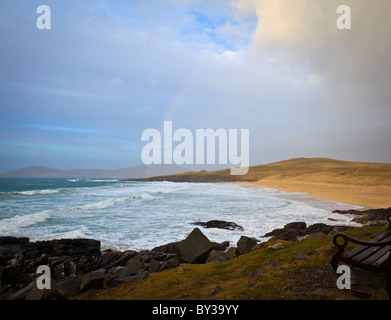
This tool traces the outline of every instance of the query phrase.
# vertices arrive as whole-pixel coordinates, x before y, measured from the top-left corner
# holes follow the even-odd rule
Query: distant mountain
[[[0,173],[0,177],[28,177],[51,178],[116,178],[120,179],[135,178],[145,178],[155,176],[160,176],[177,174],[189,171],[189,169],[174,165],[163,165],[142,165],[133,167],[129,167],[116,170],[83,169],[68,170],[68,171],[39,166],[27,167],[12,171],[3,173]]]

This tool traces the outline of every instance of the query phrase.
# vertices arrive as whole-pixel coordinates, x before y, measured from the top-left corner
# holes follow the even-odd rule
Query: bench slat
[[[377,253],[381,247],[366,247],[366,249],[359,254],[350,259],[353,261],[359,263],[363,263],[364,260],[368,259],[373,255]]]
[[[361,263],[369,265],[378,266],[380,267],[381,265],[382,264],[377,262],[377,261],[387,254],[391,249],[391,246],[386,246],[388,247],[383,247],[376,251],[376,253],[375,253],[366,259],[361,261]]]
[[[388,260],[391,253],[390,254],[390,250],[388,253],[384,255],[374,263],[376,264],[374,265],[379,266],[385,266],[385,262],[386,264]]]
[[[355,248],[346,253],[342,254],[345,258],[350,259],[354,258],[354,260],[359,261],[365,258],[369,255],[375,253],[373,252],[368,252],[368,255],[366,255],[365,250],[366,250],[372,247],[364,246],[359,246]],[[369,241],[373,242],[377,242],[386,241],[385,239],[387,239],[390,235],[391,237],[391,229],[390,229],[385,232],[378,235]],[[361,259],[357,259],[356,256],[360,254],[364,254],[359,258]]]

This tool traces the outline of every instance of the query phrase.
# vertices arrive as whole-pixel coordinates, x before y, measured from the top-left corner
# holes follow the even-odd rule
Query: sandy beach
[[[259,181],[242,183],[241,184],[255,185],[256,186],[276,189],[281,191],[296,192],[302,192],[311,196],[323,199],[332,200],[348,204],[360,206],[367,208],[385,208],[391,206],[391,186],[371,186],[347,184],[343,185],[339,184],[326,183],[302,181],[296,181],[292,179],[275,180],[271,179],[264,179]]]
[[[344,161],[325,158],[297,158],[268,164],[250,167],[248,173],[242,176],[231,176],[229,170],[190,172],[168,176],[147,178],[138,180],[146,181],[204,182],[224,182],[255,185],[261,187],[272,188],[283,191],[294,192],[302,192],[314,197],[370,208],[382,208],[391,207],[391,164],[385,163],[361,162]]]

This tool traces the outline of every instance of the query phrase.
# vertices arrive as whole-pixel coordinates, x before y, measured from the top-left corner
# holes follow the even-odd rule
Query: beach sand
[[[346,184],[343,185],[339,184],[313,182],[299,181],[286,178],[277,180],[269,179],[265,179],[254,182],[240,182],[240,184],[254,185],[256,186],[276,189],[281,191],[296,192],[301,192],[313,197],[341,202],[347,204],[359,206],[366,208],[384,208],[391,207],[391,186],[370,186]]]
[[[224,182],[245,184],[291,192],[301,192],[317,198],[332,200],[352,205],[361,206],[367,208],[382,208],[391,207],[391,163],[360,162],[344,161],[325,158],[296,158],[258,166],[251,166],[247,174],[242,176],[236,176],[230,175],[230,169],[214,171],[189,172],[170,176],[154,177],[146,179],[135,179],[142,181],[164,181],[187,182]]]

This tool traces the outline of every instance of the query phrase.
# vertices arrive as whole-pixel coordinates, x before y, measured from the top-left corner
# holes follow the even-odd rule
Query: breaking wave
[[[124,197],[112,198],[102,201],[96,203],[92,203],[80,206],[75,206],[70,209],[79,210],[99,210],[106,209],[110,207],[117,205],[115,204],[120,204],[133,199],[139,199],[145,202],[147,202],[152,200],[155,198],[151,195],[146,193],[144,193],[140,195],[135,195]]]
[[[4,219],[0,221],[0,234],[12,232],[14,232],[20,229],[21,228],[30,226],[35,224],[44,222],[45,221],[50,218],[50,210],[45,210],[37,213],[21,216],[18,215],[11,218]]]

